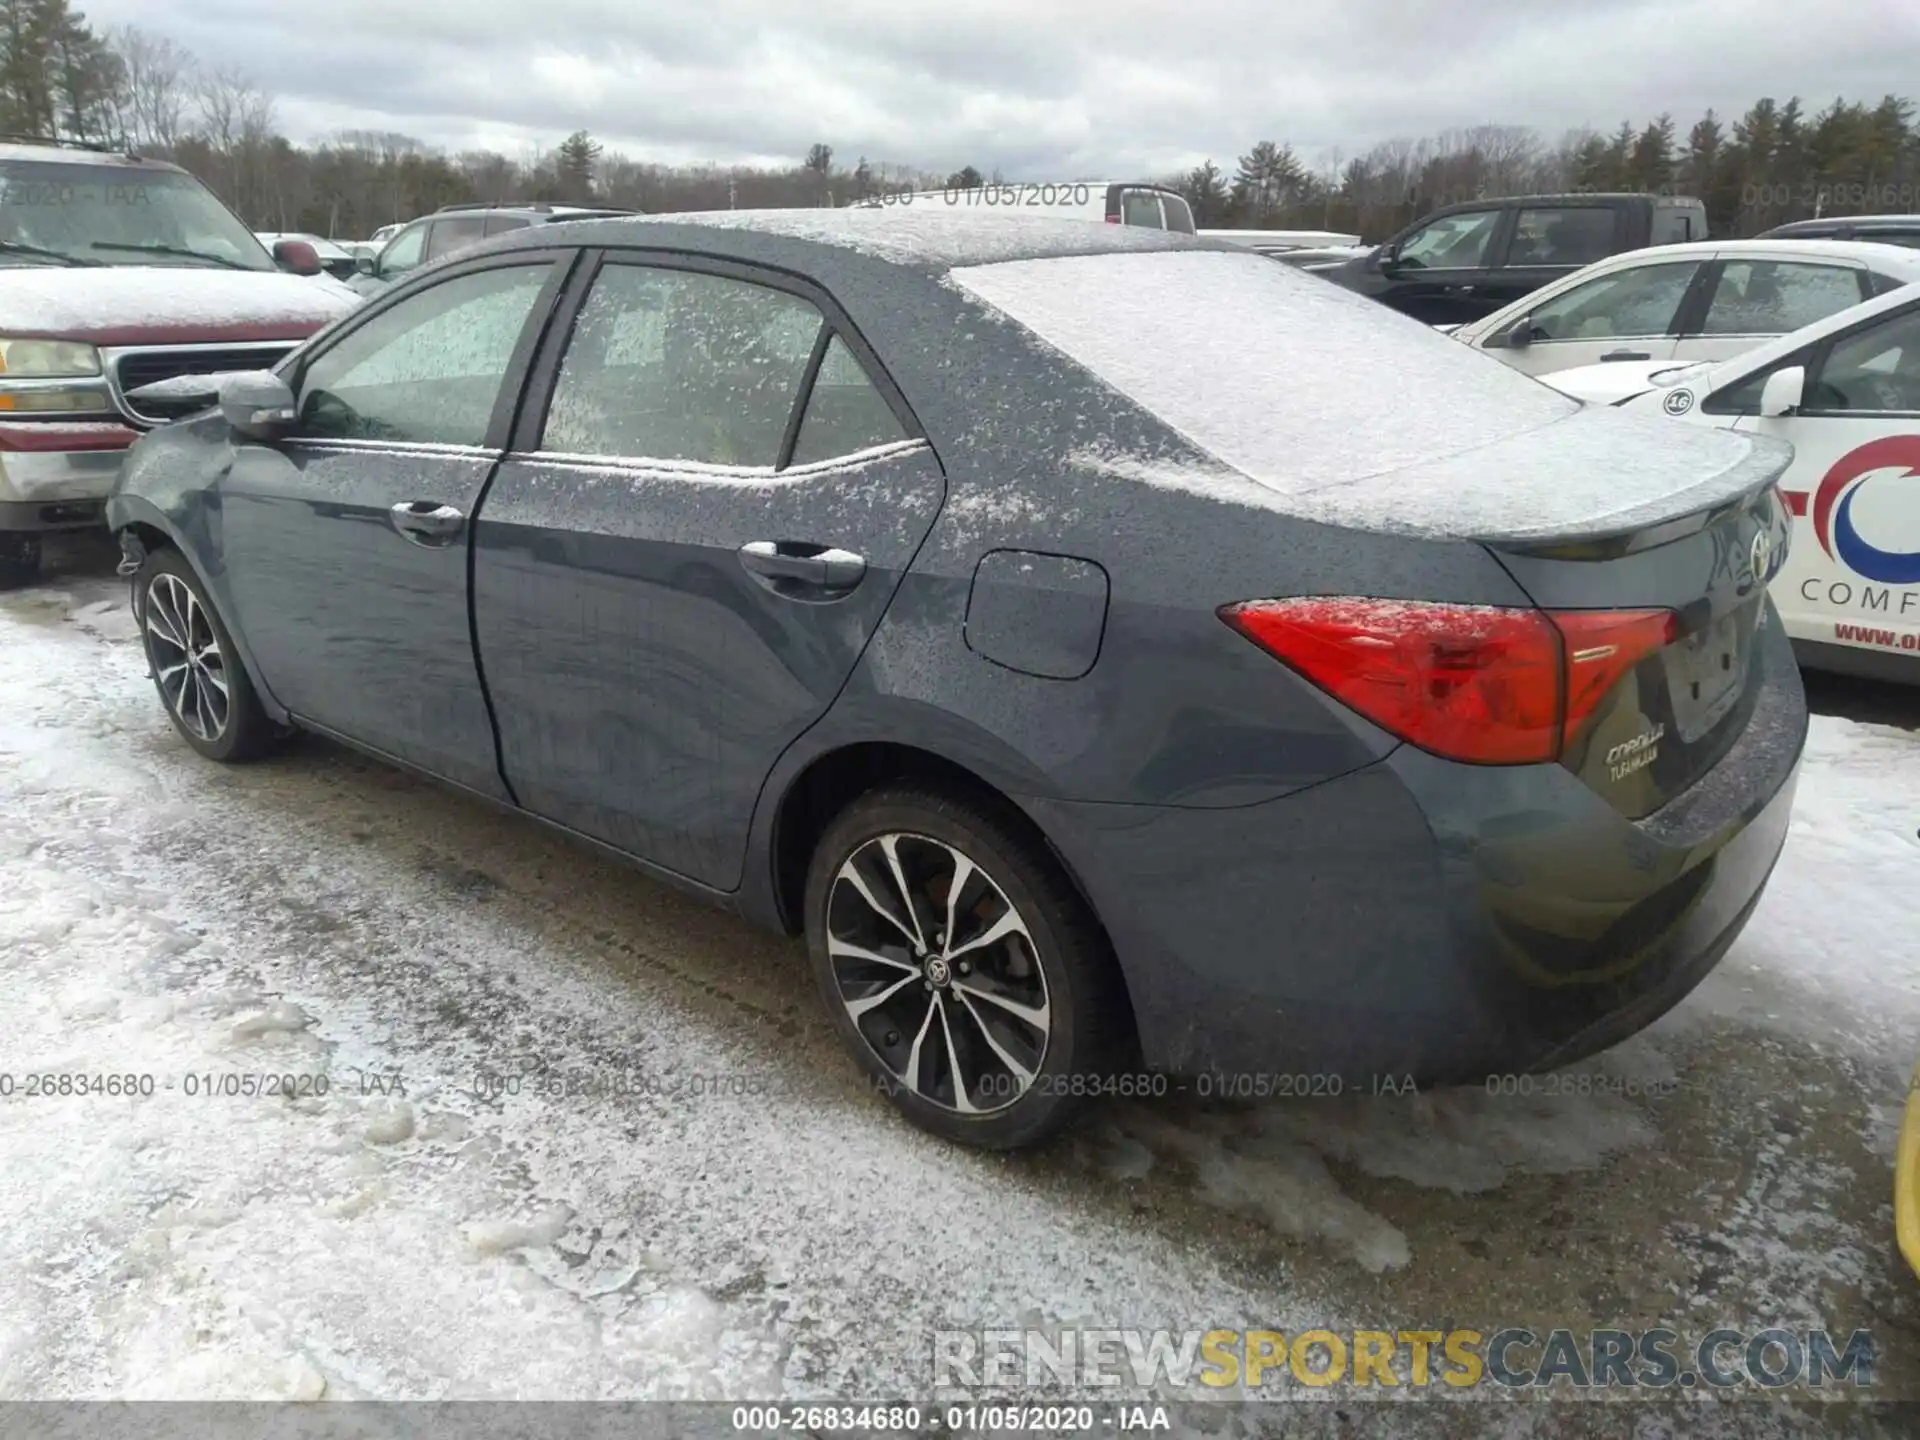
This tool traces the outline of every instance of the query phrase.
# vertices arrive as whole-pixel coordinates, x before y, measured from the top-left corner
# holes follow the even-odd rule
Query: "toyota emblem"
[[[1772,550],[1772,542],[1769,534],[1763,530],[1755,534],[1750,551],[1750,561],[1752,573],[1756,580],[1764,580],[1767,576]]]

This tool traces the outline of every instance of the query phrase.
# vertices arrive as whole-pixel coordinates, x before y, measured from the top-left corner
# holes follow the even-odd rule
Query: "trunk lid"
[[[1599,540],[1495,544],[1488,546],[1534,602],[1549,610],[1668,610],[1676,617],[1671,642],[1645,655],[1613,685],[1579,730],[1568,735],[1561,762],[1624,815],[1637,819],[1653,812],[1698,781],[1724,756],[1747,726],[1764,680],[1756,657],[1764,626],[1780,624],[1765,589],[1786,556],[1791,517],[1770,476],[1729,500]]]

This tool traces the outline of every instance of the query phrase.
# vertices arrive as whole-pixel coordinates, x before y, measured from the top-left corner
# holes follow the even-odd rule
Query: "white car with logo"
[[[1774,598],[1803,662],[1813,667],[1920,682],[1920,283],[1883,295],[1722,362],[1675,366],[1658,362],[1596,365],[1549,374],[1544,382],[1584,401],[1662,412],[1681,423],[1713,425],[1788,440],[1796,460],[1780,483],[1795,519],[1789,558],[1772,583]]]
[[[1528,373],[1539,375],[1591,364],[1716,360],[1728,358],[1876,296],[1920,280],[1920,250],[1889,244],[1834,240],[1711,240],[1643,248],[1608,257],[1548,285],[1487,316],[1456,327],[1452,336]]]

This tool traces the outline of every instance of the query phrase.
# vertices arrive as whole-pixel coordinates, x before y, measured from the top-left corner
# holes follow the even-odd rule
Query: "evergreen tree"
[[[564,201],[583,203],[593,200],[595,172],[603,148],[583,130],[575,132],[562,142],[555,153],[554,164],[557,198]]]

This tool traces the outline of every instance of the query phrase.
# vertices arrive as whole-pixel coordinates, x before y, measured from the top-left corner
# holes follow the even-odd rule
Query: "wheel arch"
[[[1037,843],[1054,862],[1105,944],[1128,1026],[1134,1025],[1134,1009],[1123,966],[1090,891],[1066,854],[1014,794],[973,767],[927,748],[895,740],[859,739],[833,746],[811,756],[783,786],[768,816],[763,867],[767,890],[760,904],[743,895],[747,912],[794,936],[803,932],[806,877],[815,847],[831,822],[861,795],[881,786],[918,782],[982,803]]]
[[[220,590],[210,582],[205,565],[162,510],[144,497],[122,493],[111,499],[107,520],[130,559],[134,552],[127,546],[127,537],[135,539],[143,556],[164,548],[176,552],[191,570],[208,605],[214,609],[238,653],[258,700],[270,718],[278,724],[289,724],[289,714],[268,688],[243,630],[223,600]],[[138,620],[138,596],[133,597],[131,602]]]

